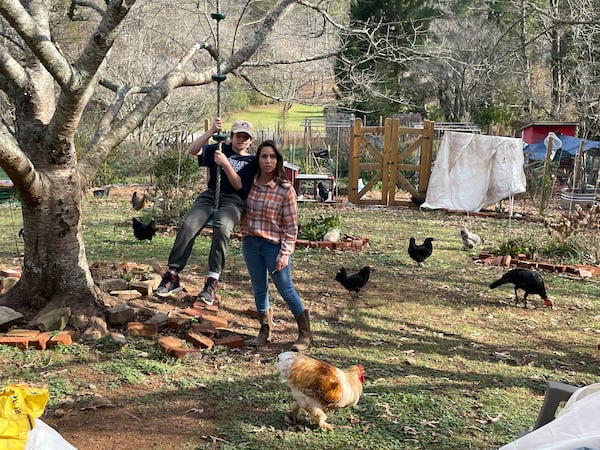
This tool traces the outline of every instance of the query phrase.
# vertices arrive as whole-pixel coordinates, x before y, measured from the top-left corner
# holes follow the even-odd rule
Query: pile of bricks
[[[66,330],[55,332],[42,332],[38,330],[26,329],[12,329],[5,333],[0,333],[0,345],[4,345],[13,346],[22,349],[34,348],[42,350],[49,348],[51,349],[60,344],[67,346],[71,346],[76,336],[74,330]]]
[[[509,255],[504,255],[496,256],[488,252],[481,252],[476,259],[485,264],[508,267],[512,266],[521,268],[545,270],[546,271],[564,273],[569,276],[573,276],[583,278],[589,278],[600,275],[600,267],[587,265],[568,265],[556,264],[527,260],[526,254],[519,254],[517,258],[513,258]]]
[[[192,306],[177,310],[174,314],[158,313],[143,322],[136,321],[134,308],[127,304],[127,300],[151,295],[153,285],[158,283],[159,275],[157,280],[135,281],[128,283],[121,279],[105,280],[99,283],[100,288],[109,292],[111,296],[120,299],[121,303],[106,310],[106,320],[111,328],[122,328],[130,336],[139,336],[154,339],[159,349],[175,358],[179,358],[217,346],[223,346],[229,348],[241,348],[244,344],[243,337],[228,330],[228,321],[219,315],[219,308],[215,305],[209,306],[198,300]],[[11,345],[22,349],[33,348],[44,350],[60,344],[70,346],[77,338],[76,330],[45,331],[16,328],[0,334],[0,345]],[[0,281],[19,280],[20,272],[9,269],[2,269]],[[119,332],[110,332],[112,339],[120,345],[126,345],[127,338]],[[133,263],[124,263],[120,269],[130,272],[140,269]],[[246,313],[252,317],[259,317],[251,307]],[[11,283],[7,288],[13,287]]]
[[[316,241],[301,239],[297,239],[295,244],[297,248],[318,248],[343,251],[352,250],[361,250],[369,244],[369,239],[367,236],[357,237],[346,235],[336,242],[322,241]],[[236,232],[232,234],[232,237],[240,239],[243,237],[241,233]],[[212,229],[206,228],[202,231],[208,235],[212,234]]]
[[[223,346],[229,348],[240,348],[244,346],[244,340],[242,336],[227,330],[228,324],[227,320],[218,315],[218,307],[214,305],[209,306],[200,301],[196,301],[192,306],[179,311],[172,317],[168,317],[164,314],[159,314],[144,322],[131,321],[126,324],[127,334],[131,336],[140,336],[157,339],[158,348],[165,353],[179,359],[191,354],[198,354],[204,349],[209,349],[215,346]],[[111,310],[108,310],[109,322]]]

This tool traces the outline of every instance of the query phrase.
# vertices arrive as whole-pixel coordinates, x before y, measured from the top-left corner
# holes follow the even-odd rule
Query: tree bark
[[[40,193],[37,197],[39,203],[23,202],[22,206],[23,224],[26,231],[24,238],[24,262],[21,280],[0,299],[2,303],[20,312],[28,319],[37,312],[60,306],[70,306],[73,315],[94,316],[100,315],[98,307],[101,303],[101,294],[93,282],[87,261],[83,236],[81,203],[82,197],[82,190],[75,170],[62,167],[51,166],[41,171],[43,181]]]

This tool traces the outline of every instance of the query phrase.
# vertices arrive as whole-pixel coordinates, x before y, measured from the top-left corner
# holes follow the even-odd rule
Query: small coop
[[[335,185],[335,179],[333,175],[319,174],[297,174],[294,185],[299,201],[310,201],[333,202],[334,200],[333,196]],[[319,183],[322,183],[325,192],[320,192],[319,187]]]
[[[527,144],[534,144],[542,141],[552,132],[557,135],[576,136],[577,122],[535,122],[530,124],[529,124],[522,128],[521,133],[522,140]]]
[[[290,181],[294,187],[297,195],[298,201],[312,201],[333,202],[335,183],[335,176],[324,174],[305,174],[299,173],[300,167],[285,161],[284,168],[286,176]],[[324,191],[319,192],[319,182],[323,185]],[[325,194],[323,197],[321,194]]]

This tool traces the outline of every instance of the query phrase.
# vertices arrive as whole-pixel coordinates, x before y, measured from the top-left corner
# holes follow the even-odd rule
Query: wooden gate
[[[412,205],[410,196],[425,198],[431,170],[434,129],[434,122],[424,121],[423,128],[400,127],[400,120],[387,118],[382,126],[363,126],[361,119],[355,119],[352,142],[352,152],[349,163],[349,183],[348,200],[355,204]],[[362,178],[361,171],[367,171],[374,174],[359,191],[359,178]],[[408,198],[397,199],[396,195],[399,185],[410,194]],[[413,173],[418,180],[415,185],[407,178],[406,173]],[[381,180],[381,196],[372,190]],[[383,136],[383,141],[381,149],[381,136]]]

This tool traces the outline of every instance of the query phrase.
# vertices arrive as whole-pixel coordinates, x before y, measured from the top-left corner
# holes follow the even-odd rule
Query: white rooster
[[[460,229],[460,233],[463,245],[463,248],[468,249],[472,249],[482,244],[485,241],[478,235],[469,231],[466,227]]]

